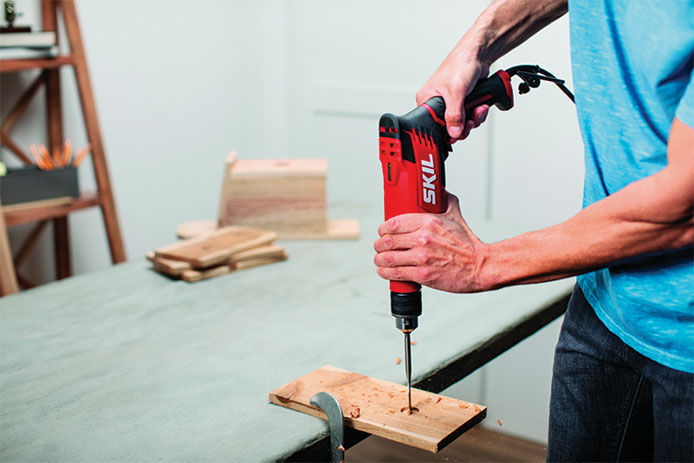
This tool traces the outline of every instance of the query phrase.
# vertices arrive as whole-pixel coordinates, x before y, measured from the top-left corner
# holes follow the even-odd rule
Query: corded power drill
[[[447,208],[444,162],[452,148],[450,144],[445,121],[445,104],[443,98],[435,97],[402,116],[396,116],[390,113],[382,115],[379,122],[379,156],[382,166],[384,185],[384,199],[385,219],[408,213],[444,213]],[[523,81],[519,84],[519,93],[523,94],[539,86],[542,80],[553,82],[573,101],[573,95],[564,85],[564,81],[536,65],[519,65],[496,73],[478,82],[465,100],[464,106],[467,120],[471,118],[474,108],[483,105],[495,106],[504,111],[513,108],[513,95],[510,77],[517,76]],[[408,412],[412,412],[411,395],[411,351],[410,334],[418,325],[418,318],[422,312],[421,285],[412,282],[390,281],[391,312],[395,319],[396,327],[404,333],[405,353],[405,363],[408,391]]]

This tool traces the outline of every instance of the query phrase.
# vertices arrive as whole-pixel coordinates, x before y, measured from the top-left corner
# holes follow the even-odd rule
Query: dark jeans
[[[607,329],[597,317],[577,284],[570,300],[556,348],[551,392],[548,449],[547,461],[694,461],[694,375],[666,367],[649,359],[633,350]]]

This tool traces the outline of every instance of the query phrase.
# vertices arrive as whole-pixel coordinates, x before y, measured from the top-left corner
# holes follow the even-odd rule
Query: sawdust
[[[352,418],[356,418],[360,417],[360,408],[358,407],[356,407],[350,411],[350,415]]]
[[[502,426],[502,422],[500,418],[499,420],[498,418],[497,423],[499,426]]]
[[[396,365],[399,365],[401,362],[401,358],[399,357],[398,356],[395,360]]]
[[[414,346],[415,345],[417,344],[417,341],[412,340],[411,339],[410,344]]]

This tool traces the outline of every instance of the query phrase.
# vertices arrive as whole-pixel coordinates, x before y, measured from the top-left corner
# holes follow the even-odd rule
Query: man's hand
[[[431,77],[419,91],[416,96],[417,106],[436,96],[442,96],[446,105],[445,118],[450,139],[450,143],[466,138],[472,129],[477,127],[485,121],[490,108],[487,104],[475,108],[471,117],[466,122],[466,116],[464,106],[465,97],[471,92],[478,80],[487,76],[489,71],[489,65],[473,58],[473,52],[467,52],[464,48],[460,50],[456,47],[448,56]]]
[[[485,258],[487,246],[474,235],[462,217],[457,196],[448,193],[448,210],[443,214],[405,214],[391,218],[379,227],[380,238],[375,242],[374,247],[377,253],[374,260],[378,268],[378,274],[385,279],[416,282],[437,289],[451,292],[466,293],[486,290],[480,279],[480,270]]]
[[[466,122],[464,106],[465,97],[471,92],[478,80],[488,75],[490,64],[568,11],[567,0],[498,0],[491,3],[476,20],[474,24],[465,34],[437,70],[419,91],[416,97],[418,106],[434,96],[442,96],[446,105],[445,118],[451,143],[466,138],[472,128],[477,127],[486,119],[489,108],[487,104],[476,108]]]

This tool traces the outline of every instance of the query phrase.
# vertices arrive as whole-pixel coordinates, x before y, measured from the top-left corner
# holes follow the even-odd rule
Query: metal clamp
[[[319,392],[310,399],[310,404],[321,409],[326,415],[330,433],[330,437],[331,459],[332,463],[340,463],[344,462],[344,420],[341,408],[336,398],[331,394],[324,392]]]

